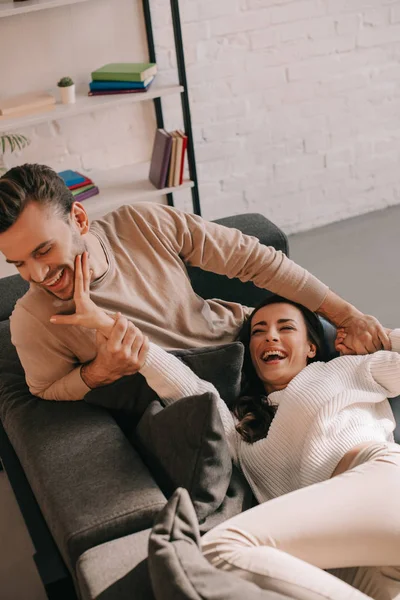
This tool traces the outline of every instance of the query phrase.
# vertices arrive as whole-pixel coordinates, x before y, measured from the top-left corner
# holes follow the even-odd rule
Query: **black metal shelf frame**
[[[201,215],[201,209],[196,164],[193,138],[189,96],[188,90],[181,23],[179,7],[179,0],[170,0],[171,12],[173,28],[179,83],[184,89],[181,95],[181,99],[184,127],[185,132],[188,137],[187,152],[190,179],[195,183],[191,189],[193,210],[194,214]],[[145,23],[149,57],[150,62],[156,62],[156,56],[150,5],[150,0],[142,0]],[[154,98],[157,128],[164,128],[164,121],[161,98]],[[173,197],[173,193],[168,193],[167,200],[169,205],[174,207]]]

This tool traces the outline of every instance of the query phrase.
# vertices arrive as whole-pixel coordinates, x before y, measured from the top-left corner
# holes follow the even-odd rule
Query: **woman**
[[[232,459],[242,470],[260,504],[214,528],[202,538],[203,553],[213,565],[249,580],[265,589],[277,591],[300,600],[359,600],[369,597],[386,600],[392,597],[384,586],[378,567],[388,567],[387,573],[395,578],[398,572],[394,566],[400,562],[400,516],[397,499],[400,495],[400,450],[393,441],[394,419],[387,399],[400,393],[400,329],[389,333],[393,352],[379,351],[372,355],[339,357],[327,363],[319,361],[321,344],[321,326],[317,317],[305,308],[278,297],[273,297],[255,309],[250,317],[243,340],[252,366],[248,380],[251,396],[241,398],[232,414],[212,384],[200,379],[178,359],[145,339],[137,329],[137,347],[141,373],[166,404],[188,395],[210,392],[216,397]],[[70,322],[99,329],[105,337],[109,336],[115,320],[98,308],[89,298],[89,278],[85,261],[84,269],[76,268],[75,297],[77,312]],[[339,568],[335,576],[323,570]]]

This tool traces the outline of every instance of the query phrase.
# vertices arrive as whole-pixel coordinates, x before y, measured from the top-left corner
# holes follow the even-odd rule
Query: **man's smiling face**
[[[69,300],[73,298],[74,282],[74,264],[75,256],[86,250],[86,245],[82,236],[82,228],[77,225],[76,212],[80,207],[74,204],[67,220],[63,219],[59,213],[53,208],[41,205],[34,201],[30,201],[12,226],[0,235],[0,250],[6,258],[7,262],[15,265],[23,279],[41,287],[61,300]]]

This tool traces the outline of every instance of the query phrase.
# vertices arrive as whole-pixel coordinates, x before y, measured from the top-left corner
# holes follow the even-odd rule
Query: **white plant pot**
[[[76,102],[75,88],[75,84],[72,85],[67,87],[60,87],[61,95],[61,99],[63,104],[72,104]]]

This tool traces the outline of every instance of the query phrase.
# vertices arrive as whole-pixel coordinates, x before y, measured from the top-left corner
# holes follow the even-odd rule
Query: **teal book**
[[[71,170],[65,170],[63,171],[58,173],[58,174],[64,181],[67,186],[68,187],[77,185],[85,182],[86,178],[86,177],[75,171]]]
[[[89,83],[90,91],[105,91],[118,90],[143,89],[147,87],[153,80],[154,76],[140,82],[114,81],[93,81]]]
[[[142,82],[157,74],[157,67],[155,63],[110,63],[96,70],[91,73],[93,81],[117,81]]]

